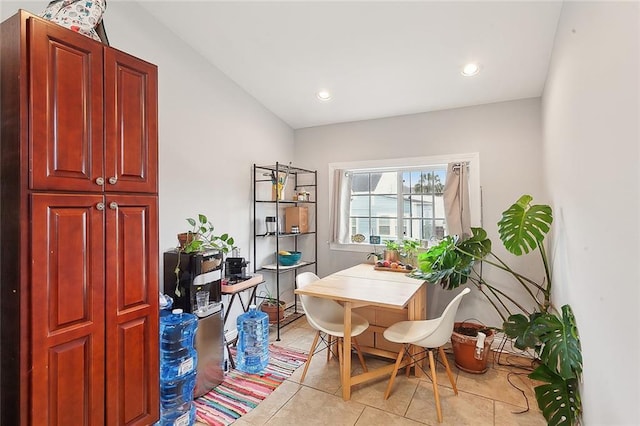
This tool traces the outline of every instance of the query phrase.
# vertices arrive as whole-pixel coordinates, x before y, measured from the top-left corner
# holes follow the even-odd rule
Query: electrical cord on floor
[[[497,350],[491,350],[494,354],[494,364],[497,365],[523,370],[523,372],[508,372],[507,377],[507,381],[510,385],[521,393],[524,399],[527,408],[520,411],[513,411],[512,414],[522,414],[530,411],[530,403],[525,391],[522,389],[512,380],[514,376],[524,376],[528,377],[528,374],[534,370],[534,365],[536,361],[527,356],[525,351],[521,351],[522,355],[514,354],[505,355],[505,347],[509,341],[507,336],[502,336],[502,339],[499,344]],[[531,360],[531,365],[527,366],[510,361],[511,357],[522,359],[526,358]],[[448,348],[444,350],[445,354],[453,355],[453,348]],[[444,366],[443,362],[437,357],[437,364]],[[516,349],[511,342],[511,350],[515,351]],[[505,362],[500,361],[502,357],[506,358]]]

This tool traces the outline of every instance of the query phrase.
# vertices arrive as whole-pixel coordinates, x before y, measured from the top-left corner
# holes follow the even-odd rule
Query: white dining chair
[[[388,399],[399,367],[412,345],[424,348],[428,353],[431,376],[435,398],[438,421],[442,423],[442,414],[437,384],[437,379],[433,352],[437,350],[443,363],[455,394],[459,394],[442,345],[448,342],[453,331],[455,316],[462,297],[470,292],[470,288],[465,288],[449,303],[440,317],[429,320],[402,321],[394,324],[384,331],[383,336],[388,341],[402,344],[383,399]],[[415,354],[412,361],[415,362]]]
[[[326,345],[328,353],[327,360],[331,349],[335,344],[338,354],[341,376],[342,374],[342,343],[344,335],[344,310],[343,306],[332,300],[311,296],[299,295],[308,322],[316,331],[300,382],[303,382],[320,339]],[[364,317],[352,312],[351,329],[352,342],[364,371],[368,371],[356,337],[364,332],[369,327],[369,323]],[[319,280],[318,276],[311,272],[303,272],[296,277],[296,286],[300,289],[315,281]]]

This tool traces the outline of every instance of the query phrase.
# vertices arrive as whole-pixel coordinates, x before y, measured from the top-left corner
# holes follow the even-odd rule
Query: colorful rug
[[[269,346],[270,356],[269,364],[262,375],[244,373],[237,370],[232,370],[226,374],[224,381],[218,386],[206,394],[195,400],[196,412],[196,419],[200,422],[214,426],[227,426],[254,408],[271,393],[299,367],[306,362],[307,355],[300,352],[271,345]]]

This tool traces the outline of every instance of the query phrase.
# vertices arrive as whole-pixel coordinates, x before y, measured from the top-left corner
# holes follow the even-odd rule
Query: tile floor
[[[389,377],[385,377],[352,387],[352,400],[343,402],[337,358],[326,362],[326,349],[315,355],[304,382],[300,383],[303,366],[297,370],[255,409],[235,422],[236,426],[261,425],[385,425],[438,425],[431,381],[427,377],[417,378],[398,374],[389,400],[382,399]],[[450,363],[459,392],[455,397],[443,366],[439,362],[437,371],[444,425],[545,425],[546,421],[538,410],[533,391],[533,384],[525,371],[516,367],[504,366],[494,362],[485,374],[477,375],[457,370],[450,355]],[[315,331],[309,327],[306,319],[302,317],[281,330],[281,341],[275,342],[275,331],[271,332],[271,341],[277,345],[298,349],[305,352],[309,350]],[[528,360],[510,355],[502,355],[500,363],[527,364]],[[367,366],[373,368],[391,362],[373,357],[366,357]],[[356,374],[361,367],[355,356],[352,365]],[[528,412],[517,414],[527,408],[527,400],[530,407]]]

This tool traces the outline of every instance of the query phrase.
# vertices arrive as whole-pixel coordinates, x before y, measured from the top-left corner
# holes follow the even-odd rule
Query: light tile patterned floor
[[[340,377],[337,359],[326,362],[326,350],[315,354],[304,382],[300,384],[302,366],[255,409],[234,423],[238,426],[257,425],[353,425],[363,426],[380,425],[438,425],[432,383],[428,378],[407,377],[403,374],[398,375],[390,398],[384,401],[383,396],[387,383],[387,377],[361,384],[353,387],[351,401],[343,402],[341,395]],[[450,364],[454,374],[459,393],[455,396],[442,365],[438,364],[437,372],[443,417],[443,425],[496,425],[523,425],[528,426],[545,425],[546,421],[538,410],[533,391],[533,384],[523,369],[495,364],[484,374],[478,375],[458,371],[450,357]],[[281,329],[281,340],[277,343],[273,331],[271,341],[277,345],[308,351],[315,333],[304,317]],[[368,366],[372,367],[388,363],[378,358],[367,357]],[[527,360],[502,356],[502,362],[527,364]],[[354,372],[362,367],[354,356],[353,364]],[[518,413],[527,409],[527,400],[530,408],[528,412]]]

